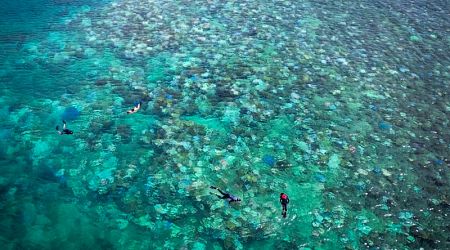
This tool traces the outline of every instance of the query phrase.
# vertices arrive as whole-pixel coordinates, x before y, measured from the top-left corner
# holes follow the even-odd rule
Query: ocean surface
[[[363,0],[359,1],[215,0],[40,0],[0,1],[0,249],[384,249],[450,249],[450,2],[443,0]],[[286,193],[290,198],[286,218],[282,216],[280,193]],[[243,200],[230,203],[211,185]],[[140,103],[140,109],[132,115],[126,112]],[[72,134],[64,134],[63,120]]]

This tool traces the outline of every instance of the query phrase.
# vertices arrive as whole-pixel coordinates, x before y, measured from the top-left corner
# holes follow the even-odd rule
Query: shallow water
[[[450,111],[450,7],[446,1],[358,1],[354,3],[313,1],[144,1],[36,0],[25,2],[2,1],[0,12],[0,77],[1,81],[0,164],[0,243],[6,249],[401,249],[450,249],[449,153],[450,149],[449,115]],[[238,196],[243,202],[229,204],[215,196],[211,184]],[[290,195],[287,218],[281,217],[280,192]],[[62,119],[67,120],[67,128],[74,131],[74,135],[59,135],[54,127],[63,128]],[[136,114],[125,114],[140,100],[143,106]]]

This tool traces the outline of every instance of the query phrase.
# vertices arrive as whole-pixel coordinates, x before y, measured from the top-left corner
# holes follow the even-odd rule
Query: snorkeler
[[[283,218],[286,218],[287,208],[287,204],[289,203],[289,199],[287,195],[283,193],[281,193],[280,196],[280,202],[282,205],[282,214]]]
[[[57,132],[61,135],[66,134],[73,134],[73,131],[70,130],[66,128],[66,121],[63,120],[63,128],[60,132],[59,129],[59,125],[56,126],[56,128]]]
[[[228,199],[228,201],[229,203],[234,202],[239,202],[242,200],[240,199],[235,196],[228,193],[226,193],[222,191],[218,188],[213,186],[210,186],[211,189],[215,189],[219,191],[221,194],[222,195],[215,194],[218,198],[223,199]],[[212,192],[211,194],[213,194]]]
[[[135,103],[135,107],[127,111],[127,114],[131,114],[135,113],[140,109],[141,105],[141,101],[139,101],[136,105]]]

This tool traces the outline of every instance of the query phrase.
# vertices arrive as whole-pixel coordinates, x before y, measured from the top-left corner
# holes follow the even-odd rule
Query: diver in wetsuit
[[[73,131],[70,130],[66,128],[66,121],[63,120],[63,128],[60,132],[59,129],[59,125],[56,126],[56,128],[57,132],[61,135],[66,134],[73,134]]]
[[[239,202],[242,200],[235,196],[228,193],[224,192],[218,188],[214,186],[210,186],[210,188],[215,189],[221,193],[221,195],[217,194],[215,194],[218,198],[223,199],[228,199],[228,201],[229,203],[234,202]]]
[[[287,210],[287,204],[289,203],[289,199],[287,195],[283,193],[281,193],[280,196],[280,202],[282,205],[282,215],[285,219],[286,218]]]
[[[141,107],[142,102],[140,101],[135,103],[135,107],[127,111],[127,114],[132,114],[137,112]]]

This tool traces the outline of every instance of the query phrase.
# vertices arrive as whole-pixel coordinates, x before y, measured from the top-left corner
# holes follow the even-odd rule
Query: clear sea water
[[[380,1],[271,1],[77,0],[54,0],[2,1],[0,5],[0,243],[1,249],[450,249],[450,129],[450,4],[446,1]],[[218,198],[211,184],[242,199],[239,203],[229,203]],[[289,195],[287,218],[282,218],[279,197],[282,192]],[[61,136],[55,128],[62,129],[64,119],[74,134]],[[136,114],[125,114],[139,102],[143,103]]]

